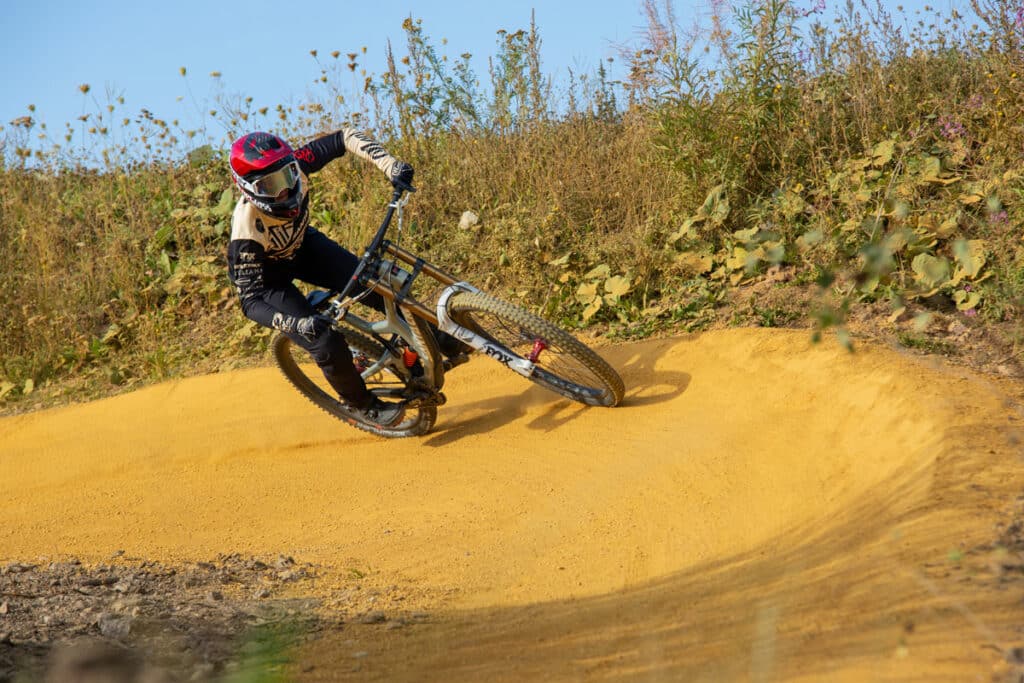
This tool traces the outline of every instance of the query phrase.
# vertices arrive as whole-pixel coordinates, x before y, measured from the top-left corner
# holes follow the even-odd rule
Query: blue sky
[[[534,9],[541,36],[544,73],[562,76],[570,66],[576,73],[593,72],[599,60],[618,54],[615,46],[635,41],[645,24],[641,0],[566,0],[502,1],[378,0],[374,2],[307,0],[300,2],[247,0],[225,3],[218,0],[6,0],[3,14],[4,40],[0,42],[0,60],[8,66],[0,108],[0,125],[29,113],[26,105],[35,104],[34,119],[45,123],[54,137],[79,115],[97,108],[77,90],[82,83],[91,85],[90,97],[105,105],[109,94],[126,99],[120,113],[134,115],[145,107],[161,118],[187,120],[197,117],[195,105],[210,102],[216,90],[210,71],[220,71],[223,92],[252,96],[258,106],[303,102],[321,70],[308,52],[315,48],[326,61],[331,51],[358,52],[364,45],[368,52],[360,64],[374,74],[383,71],[385,47],[389,39],[400,55],[405,41],[401,24],[405,17],[423,18],[423,29],[437,47],[453,58],[464,52],[473,53],[476,75],[487,78],[487,57],[494,52],[497,30],[527,28]],[[687,26],[708,14],[708,0],[675,0],[676,17]],[[923,1],[883,2],[886,7],[922,7]],[[939,0],[931,6],[967,5],[953,0]],[[793,0],[811,9],[817,0]],[[188,68],[188,81],[179,74],[181,66]],[[828,5],[839,6],[845,1],[829,0]]]
[[[385,47],[389,38],[398,53],[404,47],[403,18],[423,18],[423,29],[451,59],[470,51],[478,76],[486,77],[486,56],[494,51],[497,29],[528,28],[532,7],[541,33],[546,73],[565,69],[592,70],[600,59],[615,54],[614,44],[631,40],[643,22],[639,0],[543,0],[524,2],[390,0],[367,2],[305,0],[301,2],[254,0],[225,3],[214,0],[184,0],[152,2],[148,0],[14,0],[4,8],[5,37],[0,43],[0,58],[8,67],[0,110],[0,123],[28,114],[27,105],[36,104],[35,117],[56,133],[83,111],[83,97],[77,86],[87,83],[102,104],[108,90],[124,97],[127,110],[136,113],[142,106],[167,119],[189,114],[192,108],[175,99],[188,93],[179,68],[188,69],[188,85],[197,100],[203,101],[214,91],[209,72],[220,71],[224,91],[252,96],[256,102],[271,105],[301,100],[321,71],[308,51],[317,49],[322,60],[334,49],[346,53],[368,48],[362,65],[375,74],[383,71]]]

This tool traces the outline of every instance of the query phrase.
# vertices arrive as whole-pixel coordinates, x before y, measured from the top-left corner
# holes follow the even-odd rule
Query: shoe
[[[362,415],[368,422],[381,427],[390,427],[399,423],[404,416],[405,408],[401,403],[385,402],[375,397],[369,407],[362,411]]]

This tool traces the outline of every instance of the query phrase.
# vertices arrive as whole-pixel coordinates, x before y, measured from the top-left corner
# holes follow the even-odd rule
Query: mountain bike
[[[331,415],[355,427],[385,437],[406,437],[427,434],[435,425],[438,407],[447,401],[442,389],[446,373],[476,355],[488,357],[535,383],[572,400],[592,406],[616,406],[623,399],[624,385],[618,373],[599,355],[560,327],[515,305],[489,295],[385,238],[396,215],[398,236],[402,235],[402,212],[414,188],[395,188],[382,222],[347,285],[340,291],[313,290],[306,296],[317,311],[330,317],[349,345],[355,365],[372,393],[383,399],[402,402],[406,410],[401,422],[387,428],[370,422],[339,399],[307,352],[280,333],[272,341],[274,358],[287,380],[310,401]],[[356,314],[351,308],[374,291],[383,298],[384,310],[375,320]],[[463,350],[448,359],[440,351],[439,337]]]

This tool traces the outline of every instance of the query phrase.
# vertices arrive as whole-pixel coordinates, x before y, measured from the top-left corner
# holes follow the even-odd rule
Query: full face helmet
[[[263,132],[254,132],[242,136],[233,143],[230,154],[230,168],[236,184],[248,200],[263,212],[279,217],[292,218],[297,217],[305,196],[301,173],[292,149],[286,141],[274,135]]]

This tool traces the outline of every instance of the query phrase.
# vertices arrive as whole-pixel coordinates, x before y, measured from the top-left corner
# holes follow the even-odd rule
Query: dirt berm
[[[293,391],[272,367],[170,382],[103,401],[0,419],[0,563],[145,561],[176,568],[221,557],[293,558],[316,578],[292,583],[280,594],[303,600],[321,615],[344,615],[293,650],[289,674],[298,680],[575,681],[920,681],[1016,680],[1024,653],[1024,542],[1021,534],[1022,416],[1017,387],[891,350],[863,346],[851,355],[831,343],[812,346],[805,331],[736,330],[600,348],[625,379],[628,397],[618,409],[584,408],[543,390],[482,357],[452,372],[434,434],[394,442],[365,435],[327,417]]]

